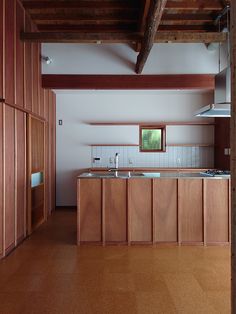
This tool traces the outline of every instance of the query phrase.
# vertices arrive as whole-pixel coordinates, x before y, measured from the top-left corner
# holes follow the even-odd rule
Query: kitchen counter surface
[[[96,173],[86,172],[81,174],[76,178],[81,179],[96,178],[107,179],[111,178],[112,179],[116,178],[119,179],[127,179],[144,178],[142,179],[149,178],[156,178],[160,179],[169,178],[197,179],[201,178],[208,179],[230,179],[230,175],[218,175],[214,176],[206,174],[202,172],[149,172],[120,172],[118,171],[117,177],[114,172],[106,172]]]

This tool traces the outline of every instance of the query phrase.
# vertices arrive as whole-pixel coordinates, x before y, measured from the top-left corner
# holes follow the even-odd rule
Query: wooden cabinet
[[[5,23],[4,27],[5,39],[4,37],[5,45],[5,50],[4,48],[5,56],[5,63],[4,61],[5,68],[3,73],[4,73],[5,98],[5,102],[8,104],[15,104],[15,65],[14,61],[15,55],[14,43],[15,31],[14,27],[15,23],[15,0],[8,0],[6,1],[5,2],[5,20],[4,18]]]
[[[0,258],[3,254],[3,105],[4,104],[0,103]]]
[[[15,156],[14,158],[15,152],[15,120],[14,109],[9,106],[4,105],[4,127],[3,125],[4,133],[4,213],[5,219],[4,223],[5,227],[5,248],[6,252],[14,247],[15,243]]]
[[[229,243],[230,232],[229,228],[230,224],[230,214],[229,191],[230,187],[229,184],[229,180],[204,180],[204,201],[205,213],[206,225],[205,229],[206,231],[205,240],[207,244],[224,243]]]
[[[114,242],[131,244],[140,243],[146,244],[155,243],[168,243],[196,245],[226,244],[230,242],[230,180],[189,178],[185,179],[168,178],[164,179],[121,179],[117,178],[101,179],[78,179],[78,242],[96,242],[105,244]]]
[[[25,42],[24,45],[24,101],[25,109],[32,111],[33,96],[32,87],[32,43],[30,42]],[[31,32],[31,22],[28,16],[29,15],[25,15],[25,28],[27,32]]]
[[[199,179],[178,179],[178,190],[179,224],[179,241],[182,243],[203,243],[203,180]]]
[[[79,186],[78,188],[79,192],[78,199],[78,224],[79,228],[78,233],[78,240],[84,242],[82,241],[91,242],[102,242],[102,179],[84,179],[78,181]]]
[[[39,65],[40,61],[39,44],[37,43],[32,43],[32,83],[33,97],[32,112],[38,115],[40,114],[39,94]]]
[[[16,50],[15,57],[15,100],[14,102],[17,106],[24,107],[24,44],[22,40],[20,40],[20,33],[25,30],[24,29],[24,17],[25,13],[23,8],[21,4],[19,4],[19,2],[15,0],[16,7],[15,8],[16,12],[15,31],[15,52]]]
[[[110,179],[108,180],[104,180],[104,185],[103,189],[104,197],[105,234],[105,242],[127,242],[127,180],[117,179]]]
[[[3,68],[4,70],[4,43],[5,45],[3,38],[4,40],[4,28],[5,30],[4,17],[5,13],[4,8],[4,1],[0,1],[0,39],[0,101],[4,101],[3,100],[5,96],[4,87],[4,76],[3,78],[4,73]]]
[[[16,239],[18,244],[26,235],[26,184],[27,180],[26,173],[26,115],[23,111],[15,110],[15,133],[16,139],[15,144],[16,142],[15,154],[16,176],[15,175],[16,180],[16,184],[15,188],[16,194],[16,222],[17,220],[16,229],[17,230]]]
[[[178,208],[177,200],[178,202],[177,189],[177,179],[154,179],[153,186],[153,195],[154,217],[154,242],[178,242],[177,228],[178,220],[177,214]]]
[[[128,181],[128,197],[129,219],[129,240],[132,242],[152,242],[152,214],[153,216],[152,207],[152,179],[133,179]]]

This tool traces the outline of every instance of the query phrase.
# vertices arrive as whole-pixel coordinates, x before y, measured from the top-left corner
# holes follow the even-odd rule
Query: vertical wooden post
[[[232,273],[231,271],[232,277],[231,295],[232,309],[232,313],[236,313],[236,5],[235,1],[231,1],[231,30],[230,34],[231,38],[231,85],[232,89],[231,93],[232,97],[231,102],[231,129],[230,131],[231,143],[231,192],[232,196],[231,201],[231,218],[231,236],[232,242],[231,246],[232,254],[231,261]]]

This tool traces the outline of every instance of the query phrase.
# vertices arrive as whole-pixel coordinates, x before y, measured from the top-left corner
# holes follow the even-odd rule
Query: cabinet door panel
[[[203,242],[203,191],[202,193],[203,187],[203,183],[201,179],[178,179],[178,200],[179,214],[180,236],[180,242]]]
[[[154,227],[155,233],[155,241],[160,242],[177,242],[177,179],[154,179],[153,193],[154,205],[155,229]]]
[[[205,179],[204,182],[204,188],[205,192],[204,194],[205,200],[206,222],[206,242],[209,243],[225,242],[229,242],[229,184],[228,180],[209,180]]]
[[[4,22],[4,1],[1,0],[0,3],[0,99],[4,99],[5,98],[4,85],[4,79],[3,74],[4,76],[4,69],[3,71],[4,65],[4,53],[3,55],[4,47],[4,39],[3,41],[4,35],[4,31],[5,27]]]
[[[126,180],[118,179],[106,179],[104,184],[105,204],[105,239],[108,243],[110,241],[119,242],[123,242],[127,241],[127,201]]]
[[[25,30],[24,29],[24,10],[20,4],[16,0],[16,37],[15,35],[16,43],[16,72],[15,101],[16,104],[21,107],[24,107],[24,45],[23,41],[20,40],[20,33]]]
[[[5,102],[9,104],[14,104],[15,102],[15,80],[14,55],[15,51],[14,46],[14,21],[15,9],[14,0],[9,0],[5,1],[5,72],[4,70],[5,76]]]
[[[3,253],[3,105],[4,104],[0,103],[0,257]]]
[[[5,134],[4,143],[4,164],[5,172],[4,179],[5,177],[4,183],[5,189],[4,187],[5,194],[4,198],[5,202],[5,209],[4,207],[5,215],[5,246],[6,250],[14,244],[15,240],[15,157],[14,159],[15,149],[14,145],[15,143],[15,122],[14,109],[6,105],[4,107],[4,136]]]
[[[20,241],[25,236],[26,220],[26,118],[25,113],[18,110],[15,111],[16,117],[16,195],[17,195],[16,199],[16,203],[17,209],[16,207],[17,217],[17,240]]]
[[[79,196],[79,228],[78,232],[80,233],[80,241],[102,242],[102,195],[101,189],[102,187],[101,183],[101,179],[81,179],[79,183],[80,187],[79,188],[80,191]]]
[[[132,179],[128,181],[129,193],[129,211],[130,219],[129,223],[130,227],[130,241],[148,242],[152,242],[152,183],[151,179]]]

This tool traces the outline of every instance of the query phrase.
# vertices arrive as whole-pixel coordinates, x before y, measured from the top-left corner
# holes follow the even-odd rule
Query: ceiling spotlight
[[[52,63],[53,62],[51,58],[47,56],[43,56],[41,57],[43,62],[44,62],[48,65]]]

